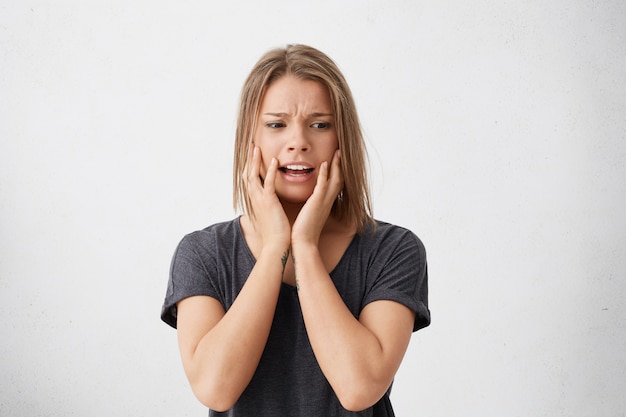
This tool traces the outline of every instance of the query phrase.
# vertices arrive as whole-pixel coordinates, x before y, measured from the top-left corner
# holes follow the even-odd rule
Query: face
[[[326,160],[330,166],[334,153],[339,148],[335,125],[335,120],[328,90],[323,84],[315,81],[298,79],[293,76],[287,75],[277,80],[268,87],[262,100],[254,140],[262,155],[261,177],[265,176],[272,157],[277,159],[279,168],[275,184],[277,194],[281,200],[291,203],[304,203],[313,192],[321,164]]]

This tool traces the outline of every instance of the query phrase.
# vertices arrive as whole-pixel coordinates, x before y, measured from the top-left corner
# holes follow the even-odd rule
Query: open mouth
[[[284,173],[289,175],[298,176],[303,176],[312,173],[314,170],[314,168],[310,168],[303,165],[285,165],[287,166],[280,167],[279,170]]]

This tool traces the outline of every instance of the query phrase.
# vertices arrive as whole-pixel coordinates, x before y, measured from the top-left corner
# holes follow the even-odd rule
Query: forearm
[[[295,262],[301,307],[308,335],[316,358],[322,370],[344,407],[357,410],[366,408],[376,402],[389,387],[394,372],[390,372],[383,348],[377,337],[354,317],[341,298],[328,274],[319,254],[317,247],[313,245],[294,245],[292,249]]]
[[[257,367],[266,343],[273,319],[281,283],[283,253],[268,250],[261,254],[245,284],[229,310],[219,320],[199,341],[196,346],[190,346],[185,368],[195,394],[204,404],[215,410],[225,410],[231,407],[248,385]]]

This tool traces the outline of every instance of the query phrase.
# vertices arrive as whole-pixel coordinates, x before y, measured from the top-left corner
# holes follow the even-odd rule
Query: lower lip
[[[302,174],[291,174],[286,172],[280,171],[281,176],[285,181],[293,183],[303,183],[308,181],[314,177],[314,171]]]

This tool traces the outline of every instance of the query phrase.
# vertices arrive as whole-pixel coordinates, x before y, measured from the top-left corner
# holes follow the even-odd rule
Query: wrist
[[[319,248],[317,242],[310,241],[304,240],[293,240],[291,244],[291,253],[294,257],[299,255],[319,253]]]
[[[265,256],[274,257],[278,256],[281,257],[290,252],[290,248],[288,244],[264,244],[261,249],[260,256]]]

